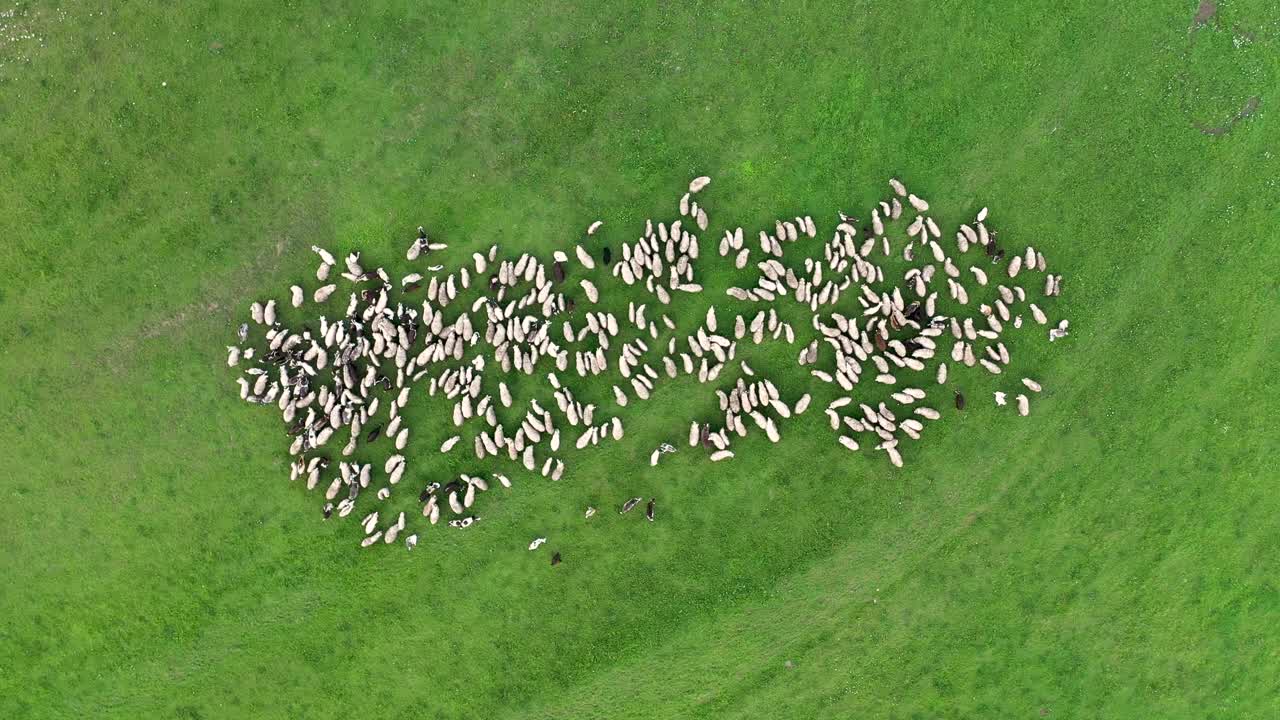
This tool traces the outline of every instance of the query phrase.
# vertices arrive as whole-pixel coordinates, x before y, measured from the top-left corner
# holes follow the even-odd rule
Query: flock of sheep
[[[429,260],[448,248],[419,229],[405,256],[415,269],[397,278],[381,267],[367,268],[358,252],[339,258],[317,245],[316,289],[291,286],[286,310],[273,299],[253,303],[227,363],[244,369],[237,382],[244,401],[278,407],[291,441],[290,478],[324,494],[323,515],[349,516],[364,496],[364,547],[403,539],[409,549],[418,543],[405,512],[379,512],[393,493],[416,493],[425,524],[467,529],[480,519],[472,504],[494,484],[511,488],[509,476],[491,471],[440,478],[411,470],[406,450],[412,433],[402,414],[412,398],[443,397],[452,434],[437,448],[440,453],[474,454],[474,462],[505,462],[556,481],[562,477],[570,451],[624,440],[624,412],[651,399],[660,383],[685,377],[713,387],[720,410],[712,418],[689,416],[689,447],[703,448],[712,463],[735,457],[734,442],[756,430],[776,444],[786,419],[805,413],[818,395],[839,446],[854,452],[868,446],[902,468],[904,440],[915,440],[943,413],[927,401],[950,383],[958,411],[966,406],[956,375],[978,367],[1004,381],[1012,358],[1006,339],[1022,327],[1047,327],[1050,341],[1067,336],[1067,320],[1052,326],[1042,306],[1061,291],[1061,276],[1049,273],[1044,255],[1032,247],[1007,251],[987,224],[986,207],[946,242],[925,201],[892,178],[888,195],[862,221],[842,213],[830,240],[820,243],[813,218],[779,219],[749,244],[742,228],[727,231],[717,245],[722,264],[754,275],[724,292],[741,312],[713,303],[704,311],[687,309],[703,291],[700,252],[709,217],[698,196],[711,180],[700,176],[678,202],[680,217],[669,223],[647,221],[641,237],[614,250],[594,236],[602,222],[592,223],[571,251],[554,251],[549,262],[528,253],[505,258],[496,244],[451,272]],[[774,382],[737,355],[765,343],[799,344],[797,363],[810,371],[806,382]],[[993,394],[999,406],[1012,394],[1018,414],[1027,415],[1040,383],[1025,376]],[[573,378],[602,378],[613,387],[605,397],[578,397]],[[523,391],[543,377],[555,404],[532,397],[518,400],[512,386],[521,375]],[[629,286],[625,320],[603,289],[609,282]],[[652,466],[677,448],[665,442],[649,455]],[[353,459],[364,444],[381,463]],[[797,308],[809,324],[792,325]]]

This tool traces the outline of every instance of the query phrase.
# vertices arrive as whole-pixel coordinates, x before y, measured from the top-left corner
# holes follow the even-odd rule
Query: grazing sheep
[[[329,298],[337,288],[337,284],[329,284],[317,289],[312,296],[315,303],[322,303],[328,300]]]
[[[804,413],[807,409],[811,401],[811,397],[809,393],[806,393],[798,400],[793,409],[793,413],[797,415]]]
[[[1016,395],[1016,399],[1018,411],[1020,416],[1027,416],[1029,413],[1029,399],[1023,394]]]
[[[625,514],[631,510],[642,501],[643,497],[633,497],[625,502],[618,514]]]
[[[565,469],[553,416],[533,401],[510,436],[497,411],[514,405],[508,383],[516,373],[533,377],[551,361],[564,374],[572,361],[579,377],[620,373],[643,401],[658,391],[662,381],[687,379],[715,385],[724,368],[740,364],[742,377],[721,395],[722,428],[690,423],[689,446],[704,445],[714,463],[732,457],[730,434],[747,435],[749,422],[778,443],[781,423],[806,411],[813,397],[806,393],[793,405],[782,402],[776,387],[736,353],[738,341],[794,343],[796,334],[774,307],[758,309],[752,321],[734,313],[733,334],[718,335],[717,307],[711,306],[696,332],[679,331],[669,314],[650,322],[633,304],[627,316],[640,336],[629,340],[607,308],[590,309],[576,325],[551,326],[553,316],[575,312],[575,298],[556,290],[565,280],[571,254],[589,271],[595,269],[592,255],[579,243],[568,253],[556,249],[549,264],[530,252],[502,260],[496,244],[447,275],[408,273],[395,284],[387,268],[363,266],[358,251],[347,255],[338,281],[353,283],[343,314],[300,328],[279,324],[274,299],[250,305],[253,321],[267,326],[261,348],[249,344],[248,322],[238,329],[239,346],[228,346],[228,366],[245,368],[237,382],[245,402],[278,406],[290,437],[291,478],[304,478],[309,489],[319,486],[323,469],[305,462],[336,433],[349,433],[344,457],[385,435],[398,452],[408,446],[402,413],[412,386],[424,381],[429,396],[444,395],[456,426],[484,422],[472,435],[477,458],[505,456],[557,481]],[[1028,299],[1022,286],[997,284],[998,297],[970,307],[962,278],[965,266],[945,254],[928,203],[892,178],[893,195],[873,210],[868,225],[846,215],[818,256],[782,265],[783,248],[818,233],[811,215],[798,215],[761,232],[757,280],[725,292],[739,302],[782,304],[788,295],[809,308],[817,338],[800,350],[798,360],[812,375],[851,394],[867,378],[890,386],[891,397],[914,414],[898,420],[885,404],[843,419],[835,410],[850,402],[848,394],[825,411],[843,446],[858,450],[857,433],[872,433],[892,464],[902,468],[898,437],[919,438],[926,420],[941,419],[937,410],[915,406],[925,391],[910,386],[909,373],[933,369],[939,385],[948,380],[947,348],[937,347],[949,324],[955,338],[950,361],[1000,374],[1011,361],[1004,330],[1022,326],[1017,304]],[[670,224],[648,222],[640,239],[620,246],[620,261],[614,265],[611,247],[601,244],[599,257],[611,276],[578,281],[589,303],[600,306],[604,295],[595,282],[614,280],[640,285],[662,305],[679,305],[678,294],[702,291],[697,239],[688,229],[707,229],[707,211],[692,197],[711,181],[700,176],[680,201],[681,217]],[[560,410],[579,431],[578,447],[624,439],[621,416],[593,423],[594,405],[584,404],[552,373],[547,374]],[[444,502],[460,517],[489,486],[484,480],[463,475],[463,482],[424,491],[422,513],[435,525]],[[326,502],[324,515],[352,513],[361,488],[368,487],[370,465],[344,462],[324,494],[339,503]],[[912,265],[896,284],[872,255],[891,255],[891,225],[901,220],[904,202],[916,212],[903,223],[909,239],[901,253]],[[978,244],[997,264],[1004,256],[983,210],[955,235],[961,253]],[[719,253],[744,269],[751,258],[740,227],[720,240]],[[1009,256],[1008,275],[1045,269],[1045,256],[1028,247]],[[386,461],[387,484],[366,495],[386,500],[408,469],[399,452]],[[956,318],[936,314],[942,278],[961,309]],[[420,229],[406,257],[445,249]],[[861,315],[819,314],[823,306],[841,307],[840,298],[857,300]],[[316,279],[325,284],[337,258],[315,245],[321,260]],[[389,544],[405,533],[403,518],[389,529],[366,528]],[[323,285],[311,295],[319,305],[338,291],[338,282]],[[496,394],[483,385],[487,363],[501,374]],[[610,382],[618,408],[629,405],[623,381]],[[288,298],[294,309],[305,305],[303,286],[290,285]],[[1062,276],[1046,274],[1045,296],[1059,295]],[[988,286],[988,271],[970,266],[978,286]],[[461,442],[461,434],[447,438],[439,449],[447,454]],[[1067,322],[1048,330],[1051,341],[1067,336]],[[1032,319],[1048,326],[1044,310],[1030,302]],[[452,518],[451,527],[468,527],[478,516]],[[665,444],[651,454],[651,464],[673,447]],[[1027,414],[1030,402],[1018,395],[1019,413]],[[585,229],[589,238],[603,225],[598,219]],[[1041,392],[1037,382],[1021,379],[1028,391]],[[964,395],[955,391],[956,407],[964,409]],[[407,294],[424,288],[416,302]],[[839,435],[842,424],[854,434]]]
[[[903,467],[903,462],[900,454],[895,447],[886,447],[884,450],[888,456],[893,466],[899,468]]]

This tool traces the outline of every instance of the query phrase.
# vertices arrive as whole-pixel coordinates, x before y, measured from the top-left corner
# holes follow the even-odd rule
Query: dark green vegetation
[[[44,43],[0,43],[0,429],[6,521],[0,525],[0,718],[337,717],[362,706],[413,717],[1274,717],[1277,713],[1280,510],[1271,450],[1276,440],[1280,174],[1273,92],[1280,82],[1275,2],[1222,3],[1219,16],[1256,34],[1246,47],[1206,37],[1187,47],[1194,4],[801,3],[764,13],[743,6],[626,4],[414,7],[404,4],[154,6],[24,4],[1,24],[32,27]],[[654,437],[683,433],[657,410],[632,449],[586,454],[559,485],[529,480],[488,508],[485,527],[426,538],[417,551],[358,552],[355,525],[321,524],[313,500],[286,483],[278,416],[241,406],[222,352],[249,300],[312,272],[311,242],[400,258],[410,228],[423,222],[460,254],[500,240],[507,249],[561,247],[597,216],[615,243],[647,216],[667,216],[684,182],[712,174],[713,219],[753,227],[781,214],[863,208],[896,173],[929,198],[948,227],[989,203],[1007,240],[1032,241],[1066,277],[1059,309],[1073,324],[1064,343],[1033,342],[1025,360],[1047,387],[1026,420],[983,403],[933,426],[900,472],[793,425],[771,456],[709,468],[685,453],[651,473],[642,463]],[[655,525],[605,512],[588,526],[579,509],[634,494],[659,495],[664,515]],[[1223,136],[1206,136],[1191,124],[1230,118],[1251,94],[1262,97],[1255,113]],[[537,532],[566,560],[554,570],[522,547]]]

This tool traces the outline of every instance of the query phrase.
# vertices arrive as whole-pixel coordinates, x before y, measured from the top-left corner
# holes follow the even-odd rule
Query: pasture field
[[[0,718],[321,718],[371,715],[432,718],[1268,718],[1280,716],[1280,473],[1271,454],[1280,440],[1280,117],[1280,5],[1273,1],[1086,3],[1067,2],[489,3],[116,3],[58,0],[0,5],[0,498]],[[401,266],[414,227],[425,224],[455,263],[497,241],[508,252],[566,249],[595,218],[607,243],[635,240],[647,218],[670,219],[690,177],[709,174],[707,253],[729,223],[753,233],[779,217],[812,214],[828,238],[838,209],[861,214],[896,175],[930,200],[948,231],[987,204],[1006,244],[1034,244],[1065,277],[1054,315],[1071,319],[1071,336],[1057,343],[1023,337],[1018,363],[1046,385],[1026,419],[989,402],[994,383],[971,375],[967,413],[949,412],[906,452],[906,468],[840,448],[817,410],[783,426],[783,443],[746,440],[733,461],[712,465],[688,451],[648,468],[647,453],[663,439],[683,446],[688,408],[715,402],[692,383],[667,385],[617,446],[580,453],[560,483],[519,476],[514,490],[484,498],[484,523],[464,533],[428,532],[415,552],[383,546],[361,551],[356,523],[321,522],[315,498],[289,482],[279,415],[241,404],[224,354],[251,301],[313,276],[312,243]],[[658,523],[611,510],[632,494],[660,498]],[[410,417],[426,438],[444,437],[439,403]],[[788,348],[774,377],[806,383]],[[536,534],[552,538],[543,552],[523,549]]]

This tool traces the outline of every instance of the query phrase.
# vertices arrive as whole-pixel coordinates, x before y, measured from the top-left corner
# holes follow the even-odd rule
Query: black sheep
[[[965,406],[965,399],[963,395],[960,391],[955,391],[955,406],[957,410],[964,410]]]

